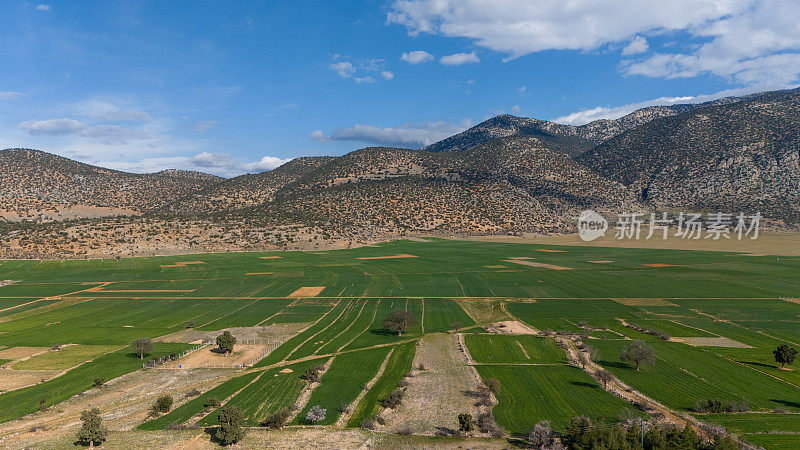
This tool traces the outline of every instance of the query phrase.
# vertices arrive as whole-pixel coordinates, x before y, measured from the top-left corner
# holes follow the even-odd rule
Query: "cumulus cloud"
[[[638,54],[646,52],[650,48],[646,38],[640,36],[636,36],[629,44],[624,47],[621,53],[626,56]]]
[[[457,53],[450,55],[444,56],[440,58],[440,63],[444,65],[459,65],[469,63],[476,63],[480,62],[479,58],[474,51],[469,53]]]
[[[690,30],[693,35],[703,39],[703,43],[691,52],[681,53],[657,53],[645,59],[625,62],[623,70],[626,74],[673,78],[693,77],[707,72],[745,85],[791,83],[800,80],[800,29],[797,25],[800,21],[800,10],[795,0],[764,0],[754,3],[752,7],[705,23]]]
[[[370,76],[367,76],[363,77],[355,77],[354,80],[358,84],[370,84],[375,82],[374,78]]]
[[[334,63],[329,66],[330,69],[338,73],[339,76],[343,78],[350,78],[354,74],[355,70],[351,62],[344,61],[339,61],[341,62]]]
[[[392,80],[394,77],[394,73],[390,71],[382,71],[381,74],[384,79],[388,81],[388,80]]]
[[[361,142],[369,145],[419,148],[433,143],[463,131],[472,124],[468,121],[463,121],[459,124],[441,121],[416,124],[407,123],[392,127],[382,127],[370,125],[358,124],[345,128],[338,129],[329,134],[317,130],[310,133],[310,137],[320,142],[338,141],[343,142]]]
[[[293,158],[284,159],[271,156],[265,156],[256,161],[244,161],[233,157],[227,153],[202,152],[192,156],[177,156],[144,158],[140,160],[131,162],[125,161],[97,161],[93,164],[120,170],[139,173],[150,173],[168,169],[193,170],[228,177],[236,176],[245,173],[255,173],[275,169]]]
[[[394,0],[389,7],[388,22],[405,26],[411,36],[426,33],[451,37],[472,39],[480,46],[507,54],[509,59],[544,50],[568,50],[591,51],[606,45],[624,44],[622,54],[627,57],[641,55],[651,49],[646,37],[681,31],[686,38],[685,51],[669,52],[655,52],[641,58],[622,61],[621,68],[624,74],[668,78],[693,77],[704,74],[712,74],[741,85],[791,83],[800,79],[800,13],[796,0],[682,0],[644,2],[639,0],[574,0],[567,2],[560,0],[501,0],[490,2],[479,0]]]
[[[639,109],[652,106],[658,106],[679,104],[700,103],[727,97],[748,95],[756,92],[787,88],[791,88],[800,87],[800,85],[795,86],[764,86],[725,90],[711,94],[704,94],[693,96],[671,97],[663,97],[614,107],[600,106],[576,112],[552,119],[553,122],[571,125],[582,125],[600,119],[617,119]]]
[[[89,125],[73,119],[65,118],[59,118],[55,119],[26,121],[19,124],[20,128],[32,136],[62,136],[75,135],[84,137],[95,138],[107,144],[124,144],[132,140],[145,140],[158,138],[156,136],[142,129],[127,128],[115,125]]]
[[[0,91],[0,100],[10,100],[22,97],[26,96],[23,93],[10,91]]]
[[[37,10],[44,11],[50,11],[51,7],[49,5],[45,4],[38,4],[36,7]]]
[[[414,51],[403,53],[400,59],[403,61],[413,65],[418,64],[429,62],[434,60],[434,56],[426,51],[416,50],[418,51]]]
[[[118,106],[117,104],[107,100],[99,98],[91,98],[79,101],[75,105],[75,109],[78,113],[96,120],[105,121],[132,122],[141,122],[153,120],[148,112],[131,108]]]

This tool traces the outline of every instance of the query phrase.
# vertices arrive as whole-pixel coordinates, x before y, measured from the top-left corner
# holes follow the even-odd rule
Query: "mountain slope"
[[[800,196],[800,90],[767,93],[736,103],[709,106],[678,115],[654,120],[618,136],[581,155],[577,159],[606,177],[631,187],[644,201],[656,207],[734,210],[767,211],[778,217],[797,220],[800,215],[798,200]]]
[[[0,217],[13,221],[25,219],[41,220],[142,213],[158,208],[178,197],[188,195],[223,179],[217,176],[186,171],[166,171],[150,174],[134,174],[93,166],[36,150],[26,149],[0,149]]]

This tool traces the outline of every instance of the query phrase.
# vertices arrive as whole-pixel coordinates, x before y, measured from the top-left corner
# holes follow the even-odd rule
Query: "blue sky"
[[[172,168],[201,170],[227,176],[269,169],[294,156],[339,155],[368,145],[390,145],[416,148],[455,133],[494,115],[505,113],[577,124],[604,117],[617,117],[644,105],[692,101],[796,85],[800,71],[800,11],[795,0],[674,0],[669,2],[634,0],[572,0],[408,0],[335,2],[298,0],[258,2],[209,1],[183,2],[0,2],[0,55],[4,68],[0,74],[0,147],[31,147],[104,166],[140,172]]]

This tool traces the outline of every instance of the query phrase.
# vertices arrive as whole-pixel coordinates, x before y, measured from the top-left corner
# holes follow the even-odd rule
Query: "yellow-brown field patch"
[[[596,261],[586,261],[590,263],[601,264],[607,264],[615,262],[611,260],[598,260]]]
[[[49,351],[49,347],[13,347],[1,350],[0,351],[0,359],[15,360],[31,357],[35,355]]]
[[[410,258],[414,258],[418,257],[416,255],[404,254],[401,254],[397,255],[382,256],[370,257],[361,257],[356,259],[363,260],[368,260],[389,259],[397,259]]]
[[[273,272],[249,272],[251,273],[246,273],[247,276],[258,275],[271,275],[275,273]]]
[[[752,348],[752,347],[737,341],[735,341],[726,337],[673,337],[672,339],[692,346],[705,347],[717,347],[740,348]]]
[[[188,261],[186,262],[177,262],[173,264],[165,265],[161,265],[162,268],[183,267],[186,267],[190,265],[205,264],[203,261]]]
[[[566,250],[562,250],[546,249],[535,249],[535,251],[543,252],[554,253],[566,252]]]
[[[629,306],[677,306],[670,302],[660,298],[611,298],[611,300],[624,305]]]
[[[651,264],[643,264],[643,266],[650,267],[658,268],[659,267],[681,267],[678,265],[663,263],[653,263]]]
[[[523,265],[540,268],[545,268],[553,270],[573,270],[573,268],[565,267],[556,265],[517,259],[512,259],[510,260],[502,260],[505,262],[513,263]]]
[[[261,256],[263,257],[259,257],[259,259],[278,259],[283,258],[280,256]]]
[[[321,293],[327,286],[313,286],[311,287],[302,287],[298,289],[289,295],[289,297],[295,297],[299,298],[310,297],[315,297]]]

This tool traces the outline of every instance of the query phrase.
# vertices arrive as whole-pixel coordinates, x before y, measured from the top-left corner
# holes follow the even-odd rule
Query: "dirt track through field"
[[[520,259],[510,259],[502,261],[512,263],[533,267],[540,268],[545,268],[553,270],[573,270],[573,268],[565,267],[551,264],[536,262]]]
[[[362,257],[356,258],[359,260],[370,260],[393,259],[417,258],[417,256],[416,255],[404,254],[400,254],[398,255],[384,256],[366,257]]]

